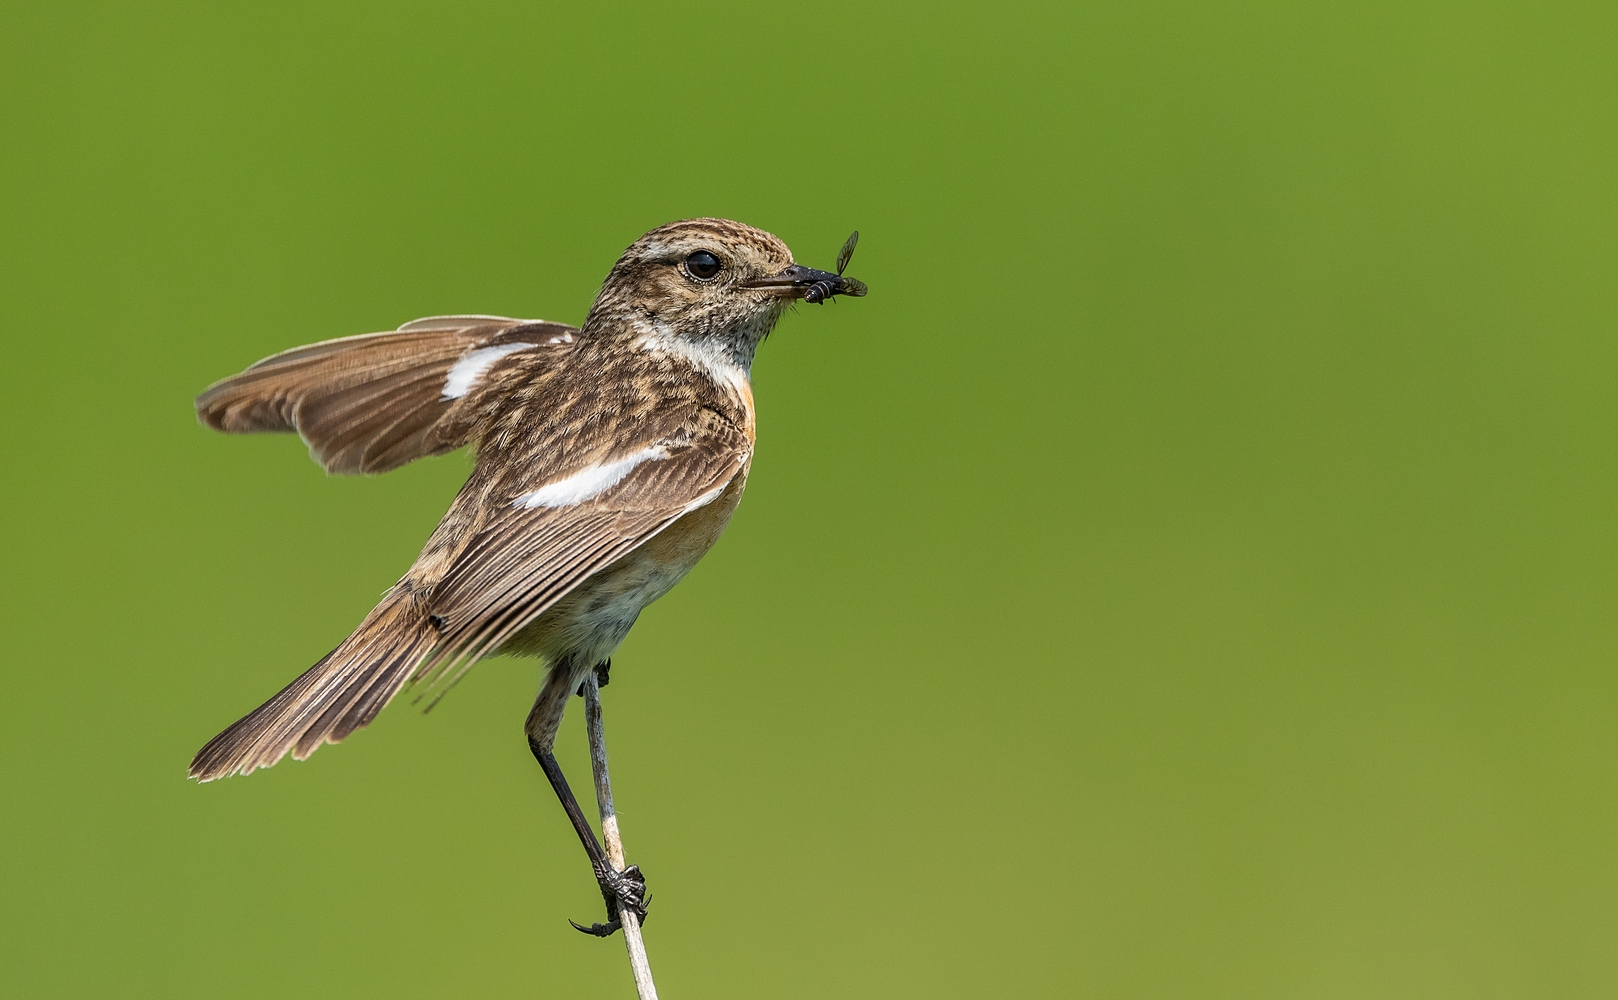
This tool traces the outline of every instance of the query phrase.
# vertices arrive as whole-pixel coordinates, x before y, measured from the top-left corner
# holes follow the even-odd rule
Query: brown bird
[[[476,467],[411,568],[344,642],[285,688],[206,744],[189,766],[200,782],[271,766],[288,754],[299,760],[363,727],[409,683],[439,695],[478,660],[497,653],[540,656],[549,668],[525,726],[528,742],[579,835],[607,903],[610,934],[624,906],[644,916],[644,880],[637,869],[614,870],[569,788],[551,749],[568,699],[593,668],[605,680],[606,664],[645,606],[668,592],[713,545],[742,497],[756,438],[750,370],[756,348],[795,299],[866,294],[858,280],[796,265],[786,244],[769,233],[729,220],[696,219],[659,226],[631,245],[610,271],[582,326],[487,316],[450,316],[417,320],[390,332],[327,341],[274,355],[209,388],[195,402],[201,423],[228,433],[298,431],[328,473],[376,473],[469,445],[476,451]]]

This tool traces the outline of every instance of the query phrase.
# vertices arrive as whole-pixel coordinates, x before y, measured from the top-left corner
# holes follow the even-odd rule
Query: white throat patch
[[[642,337],[638,344],[642,349],[684,358],[717,382],[739,387],[749,382],[750,374],[748,367],[738,363],[723,346],[709,342],[696,342],[683,338],[652,333]]]

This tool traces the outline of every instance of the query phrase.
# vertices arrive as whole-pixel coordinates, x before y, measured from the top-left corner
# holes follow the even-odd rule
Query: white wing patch
[[[511,506],[531,509],[543,507],[551,508],[569,506],[591,499],[621,482],[631,471],[644,462],[669,457],[666,448],[654,444],[619,459],[590,466],[565,478],[548,484],[518,497]]]
[[[718,486],[706,492],[685,506],[682,510],[682,516],[709,504],[719,497],[731,483],[727,480]]]
[[[446,400],[464,397],[476,384],[479,379],[500,359],[514,352],[538,346],[532,343],[515,342],[475,350],[465,355],[449,370],[440,399]]]

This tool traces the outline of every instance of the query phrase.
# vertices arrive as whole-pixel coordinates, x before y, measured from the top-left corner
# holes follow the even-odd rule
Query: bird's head
[[[614,327],[617,332],[727,352],[744,368],[750,367],[753,350],[789,306],[816,286],[833,294],[864,295],[860,282],[795,264],[789,247],[770,233],[730,220],[703,218],[672,223],[653,229],[630,246],[612,268],[587,318],[584,330]]]

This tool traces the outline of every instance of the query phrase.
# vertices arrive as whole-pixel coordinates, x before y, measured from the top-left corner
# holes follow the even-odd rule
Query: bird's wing
[[[746,467],[752,455],[752,443],[733,423],[708,408],[696,408],[674,429],[617,444],[611,452],[584,465],[499,481],[482,496],[481,523],[431,589],[427,605],[440,630],[440,642],[416,678],[430,683],[458,675],[531,622],[586,579],[641,546],[684,515],[716,500]]]
[[[284,351],[208,388],[195,402],[200,422],[227,433],[298,431],[309,446],[312,458],[331,473],[376,473],[391,470],[417,458],[448,452],[471,442],[480,396],[501,372],[525,365],[542,367],[573,347],[578,330],[563,324],[488,316],[443,316],[413,321],[395,331],[342,338]]]

